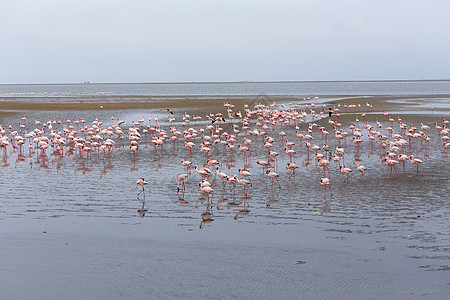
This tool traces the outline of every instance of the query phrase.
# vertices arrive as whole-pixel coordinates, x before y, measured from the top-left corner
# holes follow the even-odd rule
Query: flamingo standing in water
[[[192,163],[191,161],[182,159],[181,162],[181,163],[185,168],[187,174],[190,174],[191,173],[191,169]]]
[[[287,163],[286,168],[288,170],[292,170],[292,173],[287,177],[290,178],[293,176],[295,177],[295,170],[299,167],[294,163],[289,163],[291,162]]]
[[[405,171],[405,163],[409,158],[408,156],[404,154],[400,154],[398,158],[398,161],[401,162],[402,162],[403,166],[403,174]]]
[[[251,187],[252,185],[252,183],[250,178],[252,174],[248,171],[242,168],[238,168],[240,169],[238,170],[241,176],[243,176],[249,180]]]
[[[191,156],[192,148],[197,146],[192,142],[185,142],[184,144],[188,149],[189,147],[189,156]]]
[[[280,189],[281,189],[281,186],[278,180],[279,175],[277,173],[273,172],[272,172],[269,170],[267,170],[266,173],[268,177],[272,180],[272,190],[273,188],[273,184],[274,180],[276,180],[278,184]]]
[[[418,174],[418,170],[419,164],[422,164],[423,162],[423,161],[417,158],[414,158],[414,157],[412,154],[409,159],[411,160],[411,162],[417,166],[417,176]]]
[[[269,165],[270,164],[266,161],[264,161],[256,160],[256,163],[261,166],[263,167],[263,175],[264,173],[264,169],[267,169]]]
[[[344,180],[344,182],[347,181],[348,184],[349,180],[350,174],[352,171],[351,169],[346,167],[343,165],[341,165],[340,168],[341,173],[343,173],[347,175],[346,180]]]
[[[137,182],[136,183],[136,184],[141,186],[142,187],[142,191],[141,191],[136,195],[139,196],[142,192],[143,194],[145,199],[145,191],[144,193],[145,189],[144,186],[148,184],[149,183],[145,181],[144,178],[140,177],[142,178],[139,178]]]
[[[249,183],[251,187],[251,182],[245,179],[241,179],[237,178],[236,174],[235,176],[236,180],[238,184],[243,185],[244,189],[244,196],[242,197],[246,198],[247,196],[248,191],[249,187]]]
[[[222,188],[225,188],[226,182],[227,177],[228,177],[225,173],[220,171],[220,166],[217,166],[216,169],[216,175],[220,178],[222,179],[222,184],[223,184]]]
[[[322,167],[323,167],[324,171],[324,177],[325,175],[325,171],[327,170],[330,177],[330,173],[328,167],[328,166],[330,163],[328,160],[324,159],[323,159],[320,157],[318,157],[318,165]]]
[[[357,170],[361,172],[361,175],[360,180],[364,179],[363,178],[364,171],[366,170],[366,167],[362,165],[357,164],[359,165],[357,165]]]
[[[286,146],[285,149],[284,148],[286,154],[290,156],[290,161],[292,164],[292,157],[296,157],[295,156],[296,151],[292,149],[288,149]]]
[[[188,174],[184,173],[182,175],[181,173],[178,177],[177,187],[177,191],[180,191],[182,189],[184,192],[185,188],[185,180],[188,176]],[[180,187],[180,183],[182,183],[181,188]]]
[[[213,192],[213,188],[212,190],[211,186],[207,185],[200,185],[200,190],[207,195],[208,199],[208,203],[210,203],[210,196]]]
[[[211,172],[208,168],[198,169],[198,166],[196,165],[195,164],[194,168],[198,174],[202,177],[202,179],[208,178],[210,176]]]
[[[386,157],[385,160],[385,164],[389,166],[390,166],[391,170],[390,171],[390,179],[392,176],[392,170],[393,168],[396,174],[396,177],[398,177],[398,174],[396,170],[395,165],[399,163],[397,160],[389,159],[389,157]]]
[[[325,196],[326,198],[326,193],[327,187],[329,188],[331,196],[333,195],[331,190],[330,183],[330,179],[329,179],[325,177],[326,178],[321,178],[320,184],[323,186],[324,186],[325,190]]]

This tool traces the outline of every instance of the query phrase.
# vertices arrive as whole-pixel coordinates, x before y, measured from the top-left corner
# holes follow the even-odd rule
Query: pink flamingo
[[[272,172],[269,170],[267,170],[266,173],[268,177],[272,180],[272,187],[271,187],[273,190],[273,184],[274,180],[276,180],[278,184],[280,189],[281,189],[281,186],[278,180],[279,175],[277,173],[273,172]]]
[[[248,171],[242,168],[238,168],[240,169],[238,170],[240,175],[243,176],[248,179],[251,185],[252,185],[251,180],[250,178],[252,174]]]
[[[248,190],[249,188],[249,183],[251,187],[251,184],[248,180],[244,179],[238,179],[236,175],[235,175],[237,183],[241,185],[243,185],[244,189],[244,198],[247,197]]]
[[[198,169],[198,166],[196,165],[195,164],[194,168],[198,174],[203,178],[201,179],[204,179],[210,176],[211,172],[208,168]]]
[[[207,195],[208,199],[208,203],[210,203],[210,197],[212,193],[213,195],[213,188],[212,190],[211,186],[207,185],[200,185],[200,189],[203,193]]]
[[[197,147],[196,146],[193,142],[185,142],[184,144],[188,149],[189,147],[189,154],[191,157],[191,152],[193,147]]]
[[[414,157],[412,154],[409,159],[411,160],[411,162],[417,166],[417,176],[418,174],[418,170],[419,164],[422,164],[423,162],[423,161],[417,158],[414,158]]]
[[[398,158],[398,161],[401,162],[402,162],[403,168],[403,174],[405,171],[405,163],[409,158],[408,156],[404,154],[400,154]]]
[[[267,169],[269,165],[270,164],[266,161],[264,161],[256,160],[256,163],[261,166],[263,167],[263,175],[264,173],[264,169]]]
[[[396,177],[398,177],[398,174],[396,170],[395,165],[399,163],[397,160],[389,159],[389,157],[386,157],[385,160],[385,164],[389,166],[390,166],[391,170],[390,171],[390,179],[392,176],[392,170],[393,168],[396,174]]]
[[[299,167],[295,164],[290,162],[288,164],[287,162],[286,169],[288,170],[292,170],[292,173],[287,177],[290,178],[293,176],[295,177],[295,170]]]
[[[352,171],[351,169],[346,167],[343,165],[341,165],[340,168],[341,173],[343,173],[347,175],[346,180],[344,180],[344,182],[347,181],[348,184],[349,180],[350,174]]]
[[[330,183],[330,179],[329,179],[325,177],[326,178],[321,178],[320,184],[323,186],[324,186],[325,190],[325,198],[326,196],[327,187],[329,188],[331,196],[333,195],[331,190]]]
[[[223,184],[222,188],[224,188],[226,184],[226,180],[228,176],[223,172],[220,171],[220,166],[217,166],[216,169],[216,175],[220,178],[222,179],[222,186]]]
[[[226,181],[227,184],[232,184],[233,186],[233,187],[230,191],[230,192],[234,191],[235,193],[235,189],[237,181],[237,177],[236,175],[232,177],[227,176]]]
[[[325,160],[320,157],[318,157],[318,165],[322,167],[323,167],[324,173],[324,177],[325,175],[325,170],[327,170],[330,177],[330,174],[328,166],[331,163],[327,160]]]
[[[181,173],[178,177],[177,187],[177,191],[180,191],[182,189],[184,192],[185,188],[185,180],[188,176],[188,174],[184,173],[182,175]],[[180,189],[180,183],[182,183],[182,187]]]
[[[295,156],[296,151],[292,149],[287,149],[287,147],[285,147],[285,149],[284,149],[286,154],[290,156],[290,161],[292,164],[292,157],[296,157]]]
[[[364,171],[366,170],[366,167],[362,165],[357,164],[359,165],[357,165],[357,170],[361,172],[361,175],[360,180],[364,179],[363,178]]]
[[[192,162],[187,160],[182,159],[181,162],[181,163],[185,168],[186,173],[189,174],[191,173],[191,170]]]
[[[149,183],[145,181],[144,178],[143,179],[142,177],[138,179],[136,183],[136,184],[141,186],[142,187],[142,191],[137,194],[138,197],[141,193],[143,193],[145,199],[145,191],[144,193],[145,189],[144,186],[148,184]]]

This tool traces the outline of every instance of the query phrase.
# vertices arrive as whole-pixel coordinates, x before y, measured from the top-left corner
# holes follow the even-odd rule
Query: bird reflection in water
[[[25,160],[25,156],[21,154],[18,154],[15,164],[15,168],[19,165],[23,163]]]
[[[247,208],[244,208],[244,209],[238,211],[235,216],[234,219],[235,220],[239,220],[237,219],[245,216],[249,214],[248,213],[251,211]]]
[[[330,207],[330,201],[325,200],[324,203],[323,207],[320,208],[320,211],[316,212],[316,214],[324,215],[324,216],[329,214],[331,210]]]
[[[137,210],[138,214],[138,216],[143,217],[144,217],[147,211],[148,211],[145,207],[146,202],[144,201],[146,200],[142,200],[142,206],[141,208]],[[139,198],[138,199],[139,201]]]
[[[211,225],[214,220],[213,217],[212,203],[210,202],[209,201],[206,207],[206,211],[201,214],[201,221],[199,227],[201,230],[206,225]]]
[[[185,194],[184,190],[182,191],[177,191],[178,201],[179,204],[184,205],[188,204],[189,202],[185,200]]]
[[[2,163],[2,167],[5,171],[6,170],[9,168],[10,164],[8,161],[8,157],[9,158],[6,153],[6,151],[4,155],[3,156]]]
[[[277,192],[273,191],[269,194],[270,196],[266,203],[266,207],[274,207],[278,205],[278,198],[280,194],[280,192],[278,189]]]
[[[237,212],[234,218],[234,220],[239,220],[237,219],[246,216],[251,211],[247,208],[249,208],[248,197],[244,197],[241,203],[242,203],[242,209]]]
[[[226,198],[222,198],[218,200],[217,201],[217,210],[220,210],[220,207],[223,206],[227,205],[228,201]]]
[[[138,170],[138,168],[136,168],[136,159],[132,159],[132,165],[130,169],[130,172],[133,173],[137,172]]]
[[[303,161],[303,165],[306,167],[309,167],[310,166],[312,161],[310,159],[306,159]]]
[[[101,174],[101,178],[103,178],[110,170],[114,169],[114,165],[112,163],[110,158],[109,157],[105,159],[103,159],[103,169]]]

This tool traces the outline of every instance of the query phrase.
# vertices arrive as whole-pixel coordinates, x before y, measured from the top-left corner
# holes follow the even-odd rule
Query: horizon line
[[[303,83],[307,82],[311,83],[320,82],[417,82],[446,81],[450,81],[450,79],[369,79],[367,80],[259,80],[253,81],[249,80],[237,81],[165,81],[143,82],[92,82],[88,81],[80,82],[54,83],[0,83],[0,85],[83,85],[96,84],[100,85],[115,84],[230,84],[253,83]]]

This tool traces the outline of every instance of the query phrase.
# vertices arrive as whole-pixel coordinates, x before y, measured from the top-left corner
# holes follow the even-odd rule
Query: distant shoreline
[[[394,82],[392,83],[401,82],[449,82],[450,79],[404,79],[392,80],[389,79],[385,80],[297,80],[263,81],[195,81],[153,82],[91,82],[69,83],[0,83],[0,86],[12,86],[21,85],[25,86],[36,85],[44,86],[49,85],[109,85],[113,84],[118,85],[130,85],[153,84],[187,84],[185,85],[194,84],[234,84],[269,83],[340,83],[338,82],[346,83],[353,82],[358,83],[369,82],[367,83],[380,82]]]

